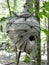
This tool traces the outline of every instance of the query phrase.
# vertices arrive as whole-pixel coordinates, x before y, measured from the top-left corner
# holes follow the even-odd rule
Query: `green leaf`
[[[28,5],[30,7],[34,4],[31,2],[29,2]]]
[[[39,18],[43,18],[43,12],[39,12],[38,15]]]
[[[44,4],[44,8],[45,10],[49,11],[49,2],[45,2]]]
[[[45,29],[42,29],[43,32],[48,36],[49,36],[49,31]]]
[[[45,11],[44,10],[43,14],[45,17],[49,17],[48,13]]]
[[[6,19],[7,18],[3,17],[2,16],[1,21],[5,21]]]
[[[36,0],[32,0],[27,3],[28,5],[29,6],[33,6],[33,4],[35,1]]]
[[[0,22],[8,20],[10,20],[15,17],[13,16],[8,17],[10,16],[6,17],[2,17],[0,20]]]
[[[28,63],[29,61],[30,63],[30,59],[26,54],[25,60],[24,58],[24,62]]]
[[[31,8],[30,11],[32,14],[36,11],[35,10],[34,8]]]
[[[49,2],[45,2],[44,4],[45,6],[49,6]]]
[[[49,11],[49,6],[48,6],[44,8],[46,9],[45,10]]]

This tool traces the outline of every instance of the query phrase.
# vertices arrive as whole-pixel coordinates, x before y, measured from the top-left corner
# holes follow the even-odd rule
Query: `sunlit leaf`
[[[38,15],[39,18],[43,18],[43,12],[39,12]]]
[[[49,17],[48,13],[47,12],[43,12],[43,14],[45,17]]]
[[[45,10],[49,11],[49,6],[48,6],[44,8],[46,9]]]
[[[30,11],[32,14],[36,11],[35,10],[34,8],[31,8]]]
[[[49,2],[45,2],[44,4],[45,6],[49,6]]]
[[[27,55],[24,60],[24,62],[28,63],[30,60],[30,59]]]
[[[43,32],[48,36],[49,36],[49,31],[45,29],[42,29]]]

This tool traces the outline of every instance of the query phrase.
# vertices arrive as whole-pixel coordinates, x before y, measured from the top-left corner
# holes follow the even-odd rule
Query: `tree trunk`
[[[48,35],[47,47],[47,65],[49,65],[49,37]],[[49,30],[49,17],[48,19],[48,32]]]
[[[36,54],[37,61],[37,65],[41,65],[41,43],[40,36],[40,32],[38,32],[39,36],[38,34],[37,45],[37,56]],[[38,18],[39,6],[39,0],[35,0],[35,15],[37,18],[38,23],[39,21],[39,26],[40,24],[40,19]]]

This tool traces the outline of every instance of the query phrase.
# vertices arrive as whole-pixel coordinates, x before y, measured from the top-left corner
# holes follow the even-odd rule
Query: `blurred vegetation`
[[[24,9],[23,6],[25,3],[26,0],[0,0],[0,46],[2,44],[2,42],[6,42],[7,43],[8,42],[10,45],[11,48],[7,49],[7,51],[11,51],[12,50],[13,51],[15,50],[15,46],[13,47],[14,44],[12,44],[12,41],[9,39],[9,37],[7,36],[7,33],[6,33],[6,24],[8,22],[8,19],[10,19],[10,18],[14,17],[14,14],[12,12],[14,12],[19,15]],[[38,12],[38,17],[40,18],[40,27],[41,27],[41,42],[42,44],[41,44],[42,47],[41,50],[42,52],[46,50],[43,50],[44,48],[43,48],[43,44],[46,44],[47,43],[47,36],[49,36],[49,32],[47,28],[48,27],[48,22],[47,22],[48,20],[47,19],[49,17],[49,2],[45,2],[44,3],[42,1],[40,3],[42,3],[42,5],[40,4],[40,11]],[[32,0],[33,1],[27,4],[29,5],[29,10],[31,12],[32,15],[35,13],[34,3],[35,3],[35,0]],[[24,60],[26,63],[30,61],[30,58],[28,57],[26,55],[25,60]],[[11,50],[9,50],[9,49],[11,49]],[[33,5],[33,8],[32,5]],[[12,48],[12,49],[11,49]],[[35,53],[34,53],[35,54]]]

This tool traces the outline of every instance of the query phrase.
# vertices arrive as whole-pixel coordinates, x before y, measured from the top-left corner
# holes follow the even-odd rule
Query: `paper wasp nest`
[[[37,39],[39,30],[39,24],[36,18],[31,15],[31,14],[27,12],[23,12],[22,14],[9,20],[9,22],[7,24],[7,33],[9,37],[13,42],[14,43],[16,44],[17,48],[21,50],[22,51],[29,53],[34,49],[34,47],[36,44]]]

